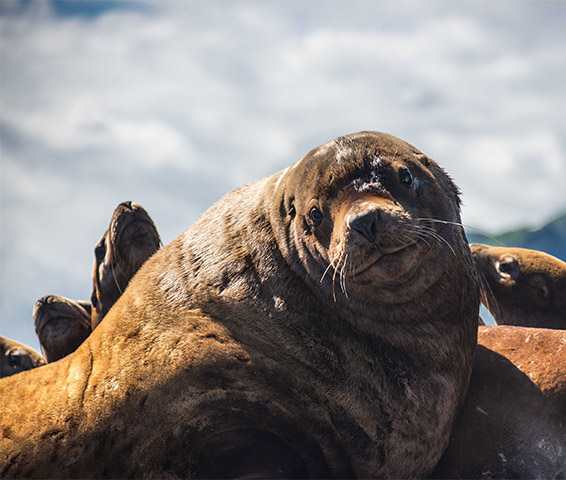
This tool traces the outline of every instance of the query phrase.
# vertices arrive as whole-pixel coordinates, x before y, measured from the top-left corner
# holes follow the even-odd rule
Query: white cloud
[[[57,17],[45,1],[33,4],[34,11],[23,11],[15,1],[0,20],[2,84],[0,91],[2,139],[0,299],[1,331],[31,343],[30,314],[22,321],[26,326],[14,327],[13,317],[30,311],[34,300],[43,294],[83,295],[75,286],[82,282],[89,288],[93,246],[106,227],[113,209],[121,200],[136,200],[148,209],[166,242],[182,231],[227,190],[288,166],[310,149],[338,135],[365,129],[387,131],[403,138],[432,156],[451,173],[464,192],[464,222],[487,230],[541,223],[566,206],[559,178],[566,177],[565,138],[566,66],[562,60],[566,33],[557,19],[566,12],[565,4],[497,3],[490,7],[464,2],[152,2],[153,12],[113,9],[95,18]]]

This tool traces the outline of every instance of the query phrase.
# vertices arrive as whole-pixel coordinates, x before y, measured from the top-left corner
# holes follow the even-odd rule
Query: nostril
[[[350,228],[356,231],[362,235],[371,243],[375,243],[376,233],[376,226],[378,218],[378,210],[366,210],[368,211],[361,212],[351,216],[348,223],[349,223]]]
[[[132,210],[132,203],[131,201],[121,202],[120,206],[127,208],[127,209]]]
[[[35,302],[35,308],[42,308],[44,307],[53,301],[52,295],[49,295],[42,297]]]

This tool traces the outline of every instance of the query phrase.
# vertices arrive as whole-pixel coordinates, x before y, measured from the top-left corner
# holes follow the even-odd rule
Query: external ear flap
[[[296,210],[294,204],[294,199],[293,199],[289,208],[287,212],[287,215],[293,217],[295,216],[296,212]]]
[[[530,282],[530,292],[532,299],[533,303],[541,307],[547,307],[550,305],[551,297],[551,293],[549,288],[546,282],[543,278],[539,277],[533,277]]]
[[[550,293],[548,288],[547,285],[543,285],[540,289],[540,293],[543,299],[548,301],[550,296]]]

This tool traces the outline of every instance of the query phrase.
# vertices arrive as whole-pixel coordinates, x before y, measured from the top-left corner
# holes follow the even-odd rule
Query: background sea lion
[[[87,302],[76,301],[53,295],[48,295],[38,300],[34,306],[33,315],[36,333],[39,339],[44,355],[48,362],[54,362],[74,351],[91,333],[91,304]]]
[[[25,345],[10,339],[0,336],[0,378],[7,377],[45,364],[45,361],[39,353]]]
[[[496,247],[480,244],[472,244],[471,249],[482,280],[482,301],[489,310],[498,325],[511,325],[531,327],[566,329],[566,263],[546,253],[528,249],[518,248]]]
[[[287,170],[232,191],[210,209],[195,225],[153,255],[142,267],[100,325],[74,353],[19,382],[0,381],[0,416],[4,433],[0,445],[1,476],[139,477],[156,474],[211,478],[241,476],[291,478],[412,477],[426,475],[435,466],[448,441],[452,423],[467,388],[476,341],[479,300],[479,282],[463,229],[459,226],[459,194],[453,182],[437,164],[405,142],[386,134],[363,132],[335,140],[315,149]]]
[[[95,247],[95,259],[93,267],[93,288],[91,297],[92,309],[91,320],[93,329],[97,326],[119,297],[124,291],[132,277],[146,260],[159,249],[161,241],[155,225],[146,210],[140,205],[134,202],[128,201],[118,205],[114,211],[108,228]]]
[[[516,478],[535,479],[564,478],[566,474],[566,343],[566,331],[508,326],[486,326],[479,329],[478,346],[471,380],[465,403],[456,420],[448,448],[430,478]]]
[[[140,205],[133,202],[123,202],[117,206],[113,213],[109,227],[95,247],[95,258],[93,270],[93,280],[92,303],[67,299],[61,296],[49,295],[37,301],[34,308],[34,322],[39,341],[48,361],[53,362],[73,352],[88,336],[92,330],[104,317],[140,266],[159,248],[160,238],[155,226],[146,210]]]

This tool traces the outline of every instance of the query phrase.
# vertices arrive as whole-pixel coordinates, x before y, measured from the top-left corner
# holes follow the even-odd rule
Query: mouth
[[[423,256],[427,254],[432,247],[422,240],[417,240],[411,244],[385,249],[380,249],[371,257],[347,275],[355,281],[361,281],[372,278],[380,278],[386,281],[402,281],[411,276],[420,264]]]

